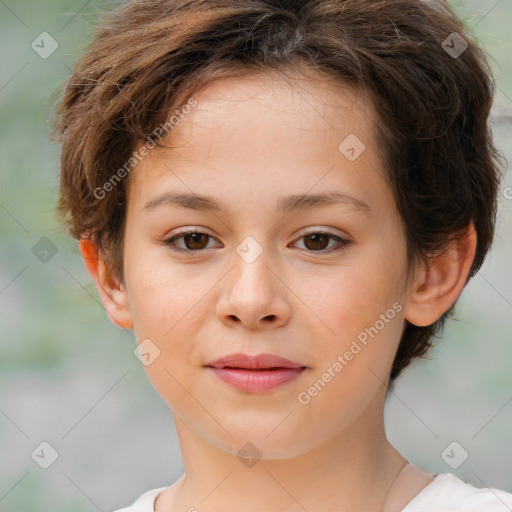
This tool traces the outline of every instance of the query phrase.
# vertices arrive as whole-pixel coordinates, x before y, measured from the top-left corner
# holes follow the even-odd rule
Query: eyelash
[[[318,234],[325,235],[337,241],[339,246],[334,248],[315,251],[304,249],[310,253],[314,253],[325,254],[342,250],[352,243],[351,241],[329,232],[323,231],[312,231],[304,234],[296,240],[304,238],[311,235]],[[194,250],[177,248],[174,243],[174,241],[187,235],[196,233],[205,235],[211,238],[216,239],[207,233],[197,230],[188,230],[186,231],[180,232],[163,241],[164,245],[168,246],[173,251],[184,253],[200,253],[209,249],[204,249]]]

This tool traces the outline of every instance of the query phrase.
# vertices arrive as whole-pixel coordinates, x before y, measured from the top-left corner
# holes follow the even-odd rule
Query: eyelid
[[[312,234],[324,234],[336,238],[336,237],[344,240],[349,243],[350,239],[348,234],[334,232],[330,230],[336,228],[330,228],[316,227],[314,226],[312,227],[305,228],[299,232],[298,236],[294,239],[296,240],[302,237]]]

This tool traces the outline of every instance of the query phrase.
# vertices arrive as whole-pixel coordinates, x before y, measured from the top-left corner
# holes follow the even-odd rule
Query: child
[[[187,472],[171,486],[148,491],[124,512],[227,511],[251,512],[332,511],[371,512],[512,511],[512,495],[496,489],[478,489],[449,474],[428,474],[408,463],[385,437],[383,413],[387,387],[410,362],[427,351],[468,280],[481,266],[493,238],[499,182],[498,156],[486,123],[493,97],[493,80],[482,51],[465,34],[463,24],[444,3],[418,0],[130,0],[105,17],[91,46],[75,65],[57,112],[55,133],[62,138],[60,212],[76,240],[112,323],[135,332],[142,362],[153,386],[172,410]]]

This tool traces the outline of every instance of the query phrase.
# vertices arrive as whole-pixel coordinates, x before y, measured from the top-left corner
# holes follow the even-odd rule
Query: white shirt
[[[512,494],[492,488],[479,489],[463,481],[450,473],[437,475],[434,480],[418,493],[400,512],[512,512]],[[133,505],[113,512],[154,512],[154,506],[157,496],[168,487],[162,487],[148,491],[141,495]]]

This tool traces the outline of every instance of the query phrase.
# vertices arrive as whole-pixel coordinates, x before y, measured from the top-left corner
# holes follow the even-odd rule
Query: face
[[[154,387],[181,420],[209,443],[234,453],[249,440],[269,457],[281,458],[308,451],[374,413],[376,403],[383,404],[388,376],[403,328],[406,297],[406,248],[403,230],[375,143],[376,115],[365,98],[333,82],[298,79],[293,85],[273,75],[221,79],[194,96],[197,103],[164,140],[174,149],[154,149],[133,169],[129,186],[124,252],[125,287],[136,337],[150,355],[145,369]],[[275,355],[299,366],[288,370],[214,370],[206,365],[232,354]],[[184,196],[208,196],[209,203]]]

